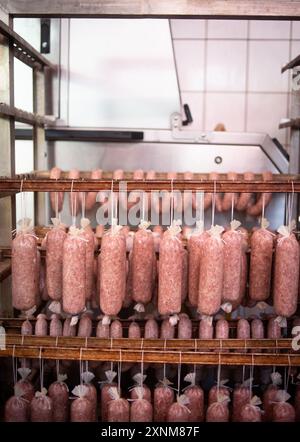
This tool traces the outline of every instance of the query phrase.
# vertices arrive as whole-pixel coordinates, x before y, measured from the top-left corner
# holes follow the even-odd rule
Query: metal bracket
[[[201,143],[205,144],[210,143],[211,136],[211,132],[199,131],[191,131],[193,130],[185,131],[182,130],[182,118],[180,113],[176,112],[171,115],[171,131],[173,140],[178,140],[197,143]]]

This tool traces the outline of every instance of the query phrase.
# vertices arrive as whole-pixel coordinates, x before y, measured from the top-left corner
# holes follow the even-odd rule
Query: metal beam
[[[255,17],[288,19],[300,17],[300,2],[297,0],[284,1],[286,0],[225,0],[126,0],[84,0],[80,1],[76,0],[28,0],[0,0],[3,7],[9,11],[9,13],[17,17],[44,17],[48,16],[57,17],[168,17],[216,17],[225,18],[229,17],[244,18]]]

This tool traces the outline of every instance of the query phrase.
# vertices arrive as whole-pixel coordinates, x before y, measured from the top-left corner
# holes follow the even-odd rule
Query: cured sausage
[[[161,324],[160,339],[174,339],[175,337],[175,326],[170,323],[169,319],[164,319]]]
[[[224,397],[227,398],[228,403],[230,399],[230,389],[224,386],[220,386],[214,385],[209,391],[208,401],[208,405],[210,405],[219,401]]]
[[[211,403],[207,409],[206,416],[206,422],[229,422],[229,411],[228,406],[226,401],[222,402],[215,402]]]
[[[251,205],[253,194],[251,193],[246,193],[246,192],[240,194],[236,203],[236,205],[235,207],[237,211],[244,211]],[[255,175],[251,172],[245,172],[243,175],[243,180],[246,181],[253,181],[255,177]]]
[[[30,418],[31,422],[53,422],[53,403],[51,398],[45,394],[38,392],[32,400],[30,404]]]
[[[241,288],[242,252],[243,254],[242,245],[242,236],[240,232],[235,230],[234,222],[233,220],[231,229],[226,231],[223,235],[224,247],[223,246],[224,262],[223,289],[222,301],[231,303],[233,309],[237,308],[240,302]]]
[[[274,308],[277,315],[285,317],[290,317],[295,313],[297,308],[298,294],[299,272],[300,251],[298,243],[294,234],[289,232],[287,228],[283,227],[277,230],[283,234],[276,241],[275,255],[274,276],[273,299]]]
[[[104,314],[108,316],[114,316],[118,314],[122,307],[123,301],[125,297],[126,283],[126,241],[124,235],[118,231],[118,229],[113,226],[111,230],[103,236],[101,247],[101,253],[99,257],[100,299],[100,307]]]
[[[63,332],[63,328],[62,323],[59,318],[57,314],[52,314],[51,317],[50,325],[49,330],[49,335],[54,337],[61,336],[62,336]]]
[[[15,395],[7,400],[5,404],[4,415],[4,422],[28,422],[30,413],[30,405],[28,401],[22,397]]]
[[[81,236],[85,241],[86,248],[85,267],[85,278],[86,296],[86,300],[91,300],[92,294],[95,289],[94,263],[94,254],[96,243],[96,239],[93,231],[90,225],[90,221],[86,218],[81,218],[81,225],[82,227],[81,232]]]
[[[188,315],[183,313],[179,315],[178,330],[178,339],[191,339],[192,337],[192,322],[188,316]]]
[[[177,237],[178,229],[172,226],[168,231],[164,233],[163,237],[160,244],[159,270],[158,299],[158,310],[161,315],[168,315],[180,312],[181,308],[182,284],[182,249],[183,247],[181,242]]]
[[[174,390],[168,386],[164,384],[155,387],[154,392],[153,408],[154,410],[154,422],[167,422],[167,417],[168,411],[174,401]]]
[[[233,207],[235,207],[238,201],[238,195],[239,194],[226,192],[223,197],[222,204],[222,209],[223,211],[227,211],[231,209],[232,205],[232,201],[233,203]],[[229,172],[228,174],[227,172],[227,180],[236,181],[238,177],[237,173],[233,172]]]
[[[153,275],[154,240],[152,233],[141,226],[138,231],[134,236],[132,255],[132,297],[135,302],[143,304],[146,304],[150,302],[152,297]]]
[[[248,206],[247,213],[249,215],[253,216],[257,216],[261,215],[263,210],[263,206],[266,208],[269,204],[272,198],[272,193],[261,193],[263,194],[259,194],[259,196],[255,204],[253,205]],[[264,181],[270,181],[274,178],[272,172],[267,171],[262,173],[262,177]]]
[[[128,401],[125,399],[120,397],[116,388],[113,387],[109,389],[112,399],[108,404],[108,422],[129,422],[130,418],[130,409]]]
[[[188,399],[188,401],[187,406],[190,411],[189,418],[189,422],[203,422],[204,420],[204,394],[203,390],[200,386],[196,385],[190,385],[184,390],[184,394]]]
[[[261,415],[262,417],[261,411],[259,407],[251,404],[252,403],[247,403],[249,404],[246,404],[241,407],[240,416],[240,422],[261,422]]]
[[[220,319],[216,322],[215,331],[215,335],[216,339],[228,339],[229,337],[229,324],[227,320],[225,319]]]
[[[279,389],[277,385],[271,384],[270,384],[264,392],[263,397],[264,421],[272,421],[273,417],[273,408],[274,404],[276,401],[277,394]]]
[[[224,257],[223,256],[223,243],[220,235],[223,230],[220,226],[215,226],[208,231],[209,235],[206,239],[203,245],[201,262],[200,266],[199,285],[198,310],[201,314],[211,316],[217,313],[220,308],[222,295],[223,283]]]
[[[130,422],[152,422],[153,412],[152,404],[148,401],[145,399],[140,398],[135,400],[131,403],[130,412]]]
[[[63,245],[63,309],[66,313],[74,315],[78,314],[85,308],[86,286],[86,274],[85,270],[86,266],[85,256],[86,252],[86,241],[80,236],[81,234],[80,230],[73,226],[71,226]]]
[[[157,323],[155,319],[151,318],[147,320],[145,324],[144,334],[144,338],[147,339],[158,339],[159,337],[159,328]]]
[[[64,192],[50,192],[50,201],[52,210],[56,213],[57,212],[61,212],[63,207],[64,197]],[[55,167],[51,169],[49,177],[51,179],[56,179],[54,180],[60,179],[61,175],[61,169],[57,167]]]
[[[233,392],[233,413],[232,418],[233,422],[240,422],[241,420],[241,411],[243,406],[249,403],[252,397],[252,394],[249,388],[249,387],[243,386],[236,387]]]
[[[188,241],[188,270],[188,297],[189,301],[193,307],[197,307],[198,303],[199,285],[200,259],[203,245],[208,236],[208,232],[202,232],[201,231],[191,235]]]
[[[83,313],[81,317],[78,328],[77,336],[85,338],[91,337],[92,333],[92,323],[91,314],[89,313]]]
[[[141,330],[139,324],[135,322],[131,322],[128,329],[128,338],[133,339],[137,339],[141,338]]]
[[[103,324],[101,319],[100,321],[98,321],[96,332],[96,337],[104,339],[108,339],[109,337],[110,330],[109,329],[109,324]]]
[[[93,408],[93,403],[86,397],[87,391],[87,387],[84,385],[80,385],[75,387],[72,393],[78,397],[71,402],[70,415],[70,422],[93,422],[94,420],[95,411]]]
[[[208,319],[204,318],[200,320],[199,325],[199,339],[212,339],[213,337],[213,322]]]
[[[58,219],[54,218],[52,220],[54,227],[48,231],[45,242],[46,252],[46,280],[47,290],[50,298],[54,300],[60,300],[62,297],[63,273],[63,246],[64,242],[67,237],[67,233],[65,231],[65,225],[61,223]]]
[[[22,323],[21,330],[21,335],[33,335],[33,329],[32,325],[28,319],[27,319]]]
[[[69,204],[70,212],[72,216],[76,216],[79,211],[79,192],[69,192]],[[79,179],[80,177],[79,171],[77,169],[73,169],[69,171],[68,178],[73,180],[75,179]]]
[[[189,422],[189,419],[190,411],[187,407],[188,400],[185,395],[180,395],[182,396],[177,396],[177,401],[172,404],[169,409],[167,413],[167,422]]]
[[[237,338],[240,339],[250,339],[250,327],[249,322],[245,319],[239,319],[237,323]]]
[[[62,381],[56,381],[50,385],[48,390],[48,394],[52,401],[53,407],[53,422],[67,422],[69,418],[69,390],[66,384]]]
[[[63,336],[69,337],[73,337],[76,336],[76,327],[75,325],[71,325],[71,318],[66,318],[63,325]]]
[[[14,308],[25,311],[32,309],[36,304],[36,289],[38,281],[37,276],[37,240],[28,224],[29,222],[24,221],[21,231],[17,233],[17,235],[12,242],[12,256],[11,260],[12,282],[12,303]]]
[[[16,382],[14,389],[17,396],[21,397],[29,402],[33,399],[35,392],[34,393],[34,388],[32,384],[27,378],[31,371],[29,368],[20,368],[19,367],[18,372],[21,377],[21,379],[20,380]]]
[[[35,325],[35,335],[38,336],[47,336],[48,332],[48,325],[47,321],[46,316],[45,314],[39,314],[37,317],[37,319]]]
[[[259,319],[253,319],[251,323],[251,338],[254,339],[264,339],[264,327],[263,322]]]
[[[275,319],[277,318],[270,318],[268,322],[267,333],[267,338],[270,339],[277,339],[281,338],[281,328],[279,322]]]
[[[264,228],[255,230],[251,236],[250,245],[251,249],[250,260],[249,289],[249,295],[252,300],[257,301],[265,301],[270,295],[271,274],[272,266],[273,240],[273,234]]]
[[[273,405],[273,422],[295,422],[295,410],[293,406],[287,402],[278,402]]]
[[[118,339],[123,337],[123,333],[122,326],[121,322],[119,320],[115,320],[111,323],[110,328],[110,338]]]
[[[140,397],[146,400],[150,403],[152,402],[151,397],[151,391],[149,387],[145,384],[142,385],[140,384],[141,378],[136,376],[140,376],[139,372],[135,377],[134,378],[139,381],[139,384],[135,386],[135,387],[131,389],[130,394],[131,399],[139,399],[139,397]]]

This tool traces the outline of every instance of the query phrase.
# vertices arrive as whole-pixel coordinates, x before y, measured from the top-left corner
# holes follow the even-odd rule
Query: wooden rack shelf
[[[21,60],[24,63],[32,67],[42,69],[46,67],[54,69],[54,66],[32,46],[21,37],[2,21],[0,19],[0,34],[8,38],[11,43],[13,47],[14,52],[14,56]]]
[[[13,117],[15,120],[26,124],[33,125],[44,126],[42,125],[49,124],[49,125],[53,124],[53,121],[37,114],[24,111],[14,107],[8,105],[4,103],[0,103],[0,115],[6,117]]]
[[[32,192],[87,192],[92,191],[96,192],[102,190],[110,191],[113,187],[114,192],[123,191],[127,192],[139,190],[148,192],[153,191],[170,191],[172,186],[174,191],[198,191],[222,193],[224,192],[259,193],[300,193],[300,178],[283,180],[276,177],[271,181],[237,181],[221,180],[217,181],[207,180],[173,180],[148,180],[138,181],[130,180],[126,181],[126,191],[124,188],[124,180],[114,180],[112,185],[112,180],[105,180],[79,179],[75,180],[67,179],[57,179],[59,180],[36,178],[8,178],[0,177],[0,192],[13,192],[18,193],[20,190]]]
[[[0,262],[0,282],[1,282],[7,278],[11,273],[11,260],[9,259],[5,259],[1,261]]]
[[[6,348],[0,351],[0,357],[40,358],[47,359],[75,360],[125,362],[174,363],[208,365],[227,365],[286,366],[300,366],[300,355],[292,353],[277,353],[239,352],[233,353],[219,348],[212,352],[195,350],[195,342],[204,349],[205,344],[213,347],[219,344],[219,340],[195,340],[192,352],[187,350],[185,346],[178,347],[178,340],[170,341],[155,341],[155,346],[160,344],[160,348],[153,348],[154,343],[150,340],[103,340],[99,339],[97,345],[97,338],[57,338],[24,336],[22,344],[22,336],[6,336]],[[278,340],[277,344],[282,343],[283,340]],[[121,345],[116,349],[117,342]],[[94,347],[89,346],[94,341]],[[285,346],[291,343],[286,341]],[[273,348],[268,345],[268,349]]]

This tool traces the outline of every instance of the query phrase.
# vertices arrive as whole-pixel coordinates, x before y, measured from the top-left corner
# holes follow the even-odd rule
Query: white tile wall
[[[206,98],[205,128],[207,130],[213,130],[218,123],[223,123],[228,131],[244,131],[245,129],[244,125],[245,119],[245,94],[241,93],[207,93]]]
[[[190,105],[194,118],[193,125],[184,129],[194,128],[201,130],[211,130],[220,122],[226,125],[227,130],[236,131],[244,130],[266,132],[275,137],[288,148],[289,144],[289,135],[287,131],[277,129],[280,119],[288,116],[290,112],[290,71],[281,75],[281,67],[300,53],[300,22],[253,20],[249,21],[233,20],[172,20],[172,28],[177,60],[180,86],[182,91],[182,100]]]
[[[175,40],[174,45],[176,60],[178,71],[180,87],[182,91],[202,91],[204,88],[204,51],[205,45],[204,41],[196,40]]]
[[[172,20],[171,23],[172,32],[173,38],[194,38],[192,39],[199,38],[205,38],[205,32],[206,20],[200,20],[190,19],[191,20],[182,19],[180,20]]]
[[[292,39],[300,39],[300,21],[295,21],[293,22],[292,23]]]
[[[249,93],[247,101],[247,130],[255,132],[268,132],[272,137],[276,137],[282,144],[287,144],[286,135],[286,129],[278,129],[280,119],[286,115],[287,103],[287,94],[253,94]]]
[[[247,20],[208,20],[207,29],[207,38],[220,38],[224,39],[228,38],[232,39],[245,38],[247,37]]]
[[[251,20],[250,23],[250,35],[249,33],[250,38],[263,39],[290,39],[290,21],[273,21],[257,20],[255,21]]]
[[[206,83],[207,91],[242,91],[245,89],[246,81],[246,54],[247,45],[246,41],[228,41],[224,40],[218,41],[212,40],[208,40],[207,45],[207,74]]]
[[[263,91],[288,92],[288,77],[281,74],[281,67],[289,61],[289,41],[249,41],[249,91]]]

